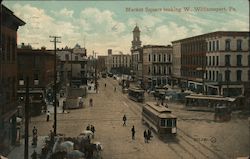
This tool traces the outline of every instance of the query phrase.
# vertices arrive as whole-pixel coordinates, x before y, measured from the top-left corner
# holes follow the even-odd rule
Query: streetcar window
[[[174,119],[172,120],[173,124],[173,127],[176,127],[176,120]]]
[[[161,126],[164,127],[165,127],[165,119],[161,119]]]
[[[172,127],[172,120],[171,119],[167,119],[167,127]]]

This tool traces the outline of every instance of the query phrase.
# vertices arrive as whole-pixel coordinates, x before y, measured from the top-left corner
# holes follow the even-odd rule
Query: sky
[[[33,48],[40,48],[44,46],[49,49],[53,49],[54,45],[48,36],[60,36],[60,42],[56,45],[60,48],[67,46],[73,48],[77,43],[86,48],[89,56],[94,51],[99,55],[107,55],[107,50],[112,49],[114,53],[120,51],[126,54],[130,54],[131,44],[133,37],[132,31],[136,25],[140,28],[142,45],[171,45],[172,41],[178,40],[214,31],[249,31],[249,4],[248,0],[172,0],[144,1],[140,0],[134,1],[129,1],[125,0],[121,1],[104,1],[102,0],[90,1],[14,1],[5,1],[1,2],[7,7],[13,11],[13,13],[27,23],[18,29],[18,44],[24,43],[32,45]]]

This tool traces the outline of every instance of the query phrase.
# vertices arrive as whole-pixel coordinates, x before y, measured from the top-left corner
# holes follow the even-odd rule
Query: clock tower
[[[133,49],[131,50],[136,49],[141,47],[140,35],[140,31],[138,26],[136,25],[133,31],[133,35],[132,48],[130,49]]]

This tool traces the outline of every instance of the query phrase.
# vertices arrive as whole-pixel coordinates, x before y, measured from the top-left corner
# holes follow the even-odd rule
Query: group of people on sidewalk
[[[150,138],[151,140],[152,134],[152,133],[150,129],[146,130],[144,132],[144,139],[145,143],[149,143]]]
[[[88,125],[86,128],[86,130],[89,130],[93,133],[92,138],[94,138],[95,131],[96,131],[94,126],[89,124]]]
[[[143,134],[144,135],[144,139],[145,143],[149,143],[149,141],[151,138],[152,136],[153,138],[152,133],[150,129],[146,130],[145,130]],[[136,131],[135,130],[135,126],[133,125],[131,129],[132,139],[133,140],[135,140],[135,135]],[[123,121],[123,126],[127,126],[126,125],[127,118],[125,114],[124,115],[122,119]]]

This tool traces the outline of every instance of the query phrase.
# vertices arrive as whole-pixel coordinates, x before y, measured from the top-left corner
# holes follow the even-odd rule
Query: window
[[[148,73],[150,74],[151,73],[150,66],[148,66]]]
[[[237,66],[242,66],[242,55],[237,55]]]
[[[168,56],[168,61],[171,62],[171,55]]]
[[[231,71],[230,70],[226,70],[225,73],[225,81],[230,81],[230,75]]]
[[[228,51],[230,50],[230,39],[227,39],[225,42],[225,50]]]
[[[159,66],[158,69],[158,73],[161,74],[161,66]]]
[[[163,67],[163,70],[165,76],[166,74],[166,67]]]
[[[219,63],[219,56],[216,56],[216,64],[218,67]]]
[[[211,80],[211,71],[209,71],[209,80]]]
[[[34,80],[37,80],[38,78],[38,74],[36,72],[34,75]]]
[[[148,58],[149,63],[151,59],[149,58],[151,58],[150,55],[149,53]]]
[[[230,66],[230,55],[225,55],[225,66]]]
[[[171,119],[167,119],[167,127],[172,127],[172,120]]]
[[[215,51],[215,41],[213,41],[213,51]]]
[[[4,61],[5,60],[5,56],[6,48],[5,47],[6,41],[5,37],[6,39],[5,34],[2,34],[2,60]]]
[[[11,39],[9,35],[7,38],[8,39],[7,42],[7,61],[10,61],[11,45]]]
[[[214,82],[215,78],[215,71],[212,71],[212,79]]]
[[[250,81],[250,70],[248,70],[248,81]]]
[[[164,53],[163,57],[163,61],[166,62],[166,55]]]
[[[158,62],[161,62],[161,55],[159,53],[158,58]]]
[[[211,40],[209,43],[209,51],[211,51]]]
[[[250,66],[250,55],[248,55],[248,66]]]
[[[65,54],[65,60],[68,61],[69,59],[69,55],[67,54]]]
[[[211,64],[211,56],[209,56],[209,67]]]
[[[153,70],[154,74],[156,74],[156,69],[155,65]]]
[[[165,119],[161,119],[161,121],[160,125],[163,127],[165,127]]]
[[[169,67],[169,72],[168,72],[170,76],[171,74],[171,67]]]
[[[153,58],[154,63],[156,60],[156,55],[154,53]]]
[[[242,41],[243,40],[239,39],[237,41],[237,51],[241,51],[242,49]]]
[[[15,38],[12,38],[12,61],[15,61],[16,59],[16,42]]]
[[[241,81],[242,71],[241,70],[237,70],[237,81]]]
[[[212,64],[213,62],[213,66],[215,66],[215,56],[212,57],[213,60]]]
[[[217,40],[216,43],[216,49],[218,52],[219,48],[219,40]]]
[[[216,71],[216,81],[220,80],[219,79],[218,77],[219,75],[219,71]]]

